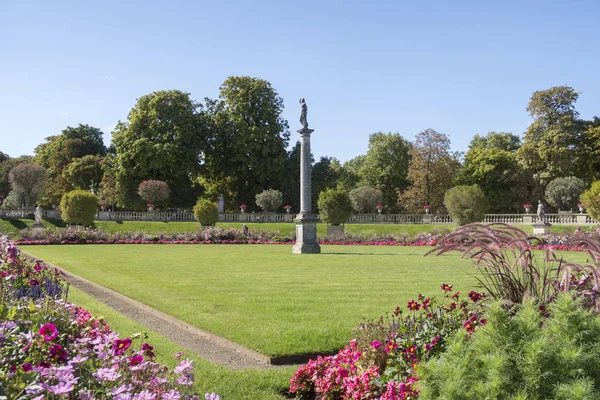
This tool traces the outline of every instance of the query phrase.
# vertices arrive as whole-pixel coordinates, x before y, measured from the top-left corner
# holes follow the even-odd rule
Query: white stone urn
[[[154,210],[154,206],[152,205],[148,205],[148,210],[149,212],[153,212]]]
[[[430,210],[430,206],[424,206],[425,212],[427,214],[429,214]]]
[[[376,207],[377,209],[378,214],[382,214],[383,207],[382,206],[378,206]]]
[[[585,210],[585,208],[584,204],[580,203],[578,204],[579,212],[583,214]]]

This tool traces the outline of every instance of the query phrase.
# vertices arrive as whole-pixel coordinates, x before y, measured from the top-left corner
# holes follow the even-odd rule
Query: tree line
[[[288,150],[290,135],[288,122],[281,116],[285,103],[268,81],[250,77],[230,77],[220,86],[218,99],[205,98],[202,104],[190,98],[190,94],[176,90],[154,92],[140,97],[124,121],[119,121],[112,133],[112,144],[105,148],[102,130],[85,124],[64,129],[60,134],[48,137],[36,147],[34,155],[11,158],[0,152],[0,195],[7,195],[5,207],[38,202],[47,207],[59,204],[63,195],[74,189],[90,190],[97,194],[100,202],[129,209],[143,209],[147,206],[138,193],[138,185],[146,179],[166,182],[172,194],[166,207],[191,208],[199,197],[215,200],[222,194],[225,199],[225,209],[233,211],[243,204],[256,211],[255,196],[267,189],[280,190],[284,203],[298,211],[300,194],[300,145],[298,141]],[[488,212],[511,213],[522,210],[522,204],[546,198],[546,192],[558,178],[577,181],[575,185],[587,187],[600,176],[600,119],[582,120],[574,107],[579,95],[572,87],[558,86],[532,94],[527,110],[534,119],[522,138],[512,133],[494,132],[474,136],[466,153],[452,152],[449,136],[429,128],[416,134],[414,141],[409,141],[398,133],[379,132],[369,135],[367,152],[343,163],[333,157],[322,157],[317,161],[313,160],[312,181],[314,208],[321,191],[333,188],[349,191],[366,186],[380,192],[382,205],[386,212],[420,213],[426,205],[435,213],[445,213],[444,194],[456,185],[479,185],[485,196]],[[26,196],[22,190],[14,190],[28,176],[39,180],[38,188]],[[14,173],[13,168],[23,164],[29,165]]]

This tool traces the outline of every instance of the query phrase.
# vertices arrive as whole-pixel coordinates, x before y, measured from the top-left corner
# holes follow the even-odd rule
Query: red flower
[[[446,292],[448,292],[452,291],[453,286],[449,284],[444,283],[441,285],[441,289]]]
[[[291,205],[288,205],[284,206],[284,209],[290,209],[293,207]]]
[[[42,339],[46,342],[51,341],[57,337],[59,333],[55,325],[53,324],[45,324],[40,328],[39,333],[44,338]]]
[[[456,300],[456,298],[457,300],[460,294],[460,292],[458,292],[454,293],[451,297],[451,298]]]
[[[131,338],[127,338],[123,340],[117,339],[114,343],[111,350],[113,350],[115,355],[120,355],[129,348],[131,344]]]
[[[387,353],[389,353],[395,349],[398,348],[398,344],[394,342],[389,342],[386,344],[385,351]]]
[[[479,293],[474,291],[470,291],[468,295],[470,299],[474,302],[478,302],[480,300],[484,297],[484,293]]]
[[[422,304],[423,308],[423,310],[427,310],[427,308],[431,300],[432,299],[428,298],[424,300]]]
[[[153,353],[154,348],[150,345],[146,343],[144,343],[141,348],[141,349],[144,353],[145,356],[150,358],[154,358],[155,356],[154,351]]]
[[[413,300],[412,300],[408,302],[407,306],[409,310],[413,311],[417,311],[419,310],[421,305]]]
[[[139,355],[133,355],[130,360],[130,361],[129,365],[132,366],[138,365],[142,363],[144,361],[143,356]]]
[[[50,354],[52,358],[56,358],[59,361],[66,361],[68,355],[66,351],[64,350],[60,344],[53,344],[50,348]]]
[[[244,204],[242,204],[238,207],[241,209],[245,209],[248,207]]]
[[[394,315],[397,316],[402,312],[399,306],[397,307],[396,308],[394,312]]]

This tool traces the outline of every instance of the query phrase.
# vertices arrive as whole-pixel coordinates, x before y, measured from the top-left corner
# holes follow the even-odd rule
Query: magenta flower
[[[371,347],[375,349],[377,349],[382,346],[382,343],[381,342],[377,340],[373,340],[371,343]]]
[[[412,300],[408,302],[407,306],[409,310],[413,311],[417,311],[420,309],[421,305],[413,300]]]
[[[130,360],[129,366],[133,366],[137,365],[143,362],[144,360],[143,356],[139,355],[133,355]]]
[[[57,337],[59,333],[55,325],[50,323],[44,325],[40,328],[39,333],[43,338],[44,342],[51,341]]]
[[[115,355],[120,355],[124,352],[129,348],[131,344],[131,339],[129,338],[123,339],[125,340],[116,339],[113,344],[112,349]]]

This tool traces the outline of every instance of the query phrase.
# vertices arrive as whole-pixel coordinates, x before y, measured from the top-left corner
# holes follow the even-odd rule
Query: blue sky
[[[584,119],[600,114],[600,30],[598,1],[343,1],[339,0],[273,1],[83,1],[1,0],[0,11],[0,150],[12,156],[30,153],[47,136],[57,134],[67,126],[85,123],[102,129],[109,144],[113,125],[125,118],[139,96],[158,90],[173,88],[189,92],[196,101],[218,97],[218,87],[230,75],[246,75],[268,79],[285,101],[284,117],[290,122],[293,143],[298,137],[299,96],[307,98],[309,127],[314,128],[311,147],[315,156],[332,155],[344,161],[367,152],[368,134],[379,131],[396,131],[411,141],[418,132],[430,127],[451,136],[453,150],[465,151],[472,136],[494,130],[522,134],[531,121],[525,109],[532,92],[566,84],[582,93],[576,107]]]

